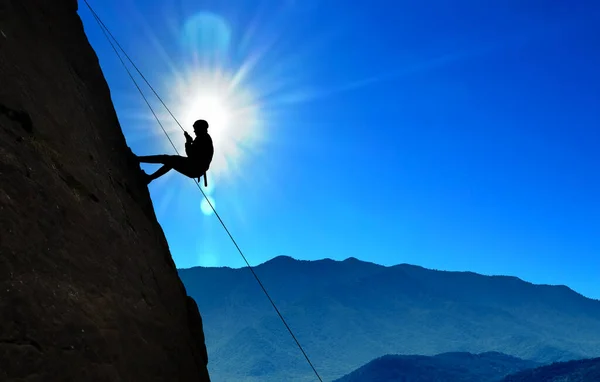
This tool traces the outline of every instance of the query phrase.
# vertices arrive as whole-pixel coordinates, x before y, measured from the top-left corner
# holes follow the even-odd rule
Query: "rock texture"
[[[96,55],[89,44],[78,16],[76,0],[0,0],[0,380],[61,381],[209,381],[202,321],[195,302],[188,296],[179,278],[163,233],[156,219],[147,188],[141,181],[139,168],[125,142]]]

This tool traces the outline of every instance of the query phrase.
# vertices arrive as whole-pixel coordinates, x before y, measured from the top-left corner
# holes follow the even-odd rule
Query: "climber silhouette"
[[[204,120],[198,120],[193,124],[194,132],[197,138],[193,139],[187,132],[183,131],[186,139],[185,148],[187,156],[171,155],[163,155],[137,156],[140,163],[155,163],[164,165],[153,174],[145,174],[147,185],[153,180],[165,174],[172,169],[191,178],[199,178],[203,176],[209,168],[214,154],[214,149],[212,139],[207,131],[209,126],[208,122]]]

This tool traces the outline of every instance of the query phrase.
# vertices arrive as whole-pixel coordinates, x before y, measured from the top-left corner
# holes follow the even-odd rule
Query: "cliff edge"
[[[206,350],[201,318],[194,300],[188,297],[174,265],[163,232],[156,219],[148,191],[140,176],[140,170],[125,142],[97,57],[86,38],[75,0],[0,0],[0,380],[56,381],[209,381]]]

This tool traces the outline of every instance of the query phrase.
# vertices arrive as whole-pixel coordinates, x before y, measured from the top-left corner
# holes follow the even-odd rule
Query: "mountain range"
[[[419,356],[387,355],[374,360],[334,382],[480,382],[498,382],[507,375],[529,369],[537,367],[539,363],[524,360],[495,352],[489,352],[480,354],[462,353],[446,353],[433,356]]]
[[[592,359],[575,360],[567,362],[558,362],[548,365],[523,371],[506,377],[500,382],[596,382],[600,381],[600,358],[594,358]]]
[[[556,362],[549,365],[540,366],[536,362],[524,360],[496,352],[488,352],[479,354],[463,353],[446,353],[433,356],[414,356],[388,355],[377,358],[334,382],[596,382],[600,381],[600,358],[587,359],[564,362]]]
[[[343,261],[330,260],[300,261],[283,255],[253,268],[323,379],[329,381],[340,378],[376,358],[389,354],[432,356],[449,352],[500,352],[511,356],[542,363],[595,357],[600,355],[600,301],[589,299],[564,286],[535,285],[511,276],[485,276],[470,272],[437,271],[411,265],[383,266],[350,258]],[[315,377],[312,370],[248,269],[194,267],[178,271],[189,295],[194,298],[203,314],[210,373],[218,381],[312,381]]]

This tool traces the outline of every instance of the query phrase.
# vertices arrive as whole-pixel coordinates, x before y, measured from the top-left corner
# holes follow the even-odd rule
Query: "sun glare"
[[[197,98],[190,103],[190,108],[185,118],[187,121],[195,119],[196,115],[201,114],[203,119],[209,120],[212,128],[210,132],[214,132],[214,138],[218,140],[218,135],[224,133],[228,129],[228,125],[232,115],[231,107],[227,105],[225,100],[217,96],[209,94],[200,94]]]
[[[212,178],[221,178],[239,175],[246,155],[251,153],[260,138],[260,127],[258,123],[258,106],[248,90],[241,87],[233,82],[233,77],[218,70],[195,69],[185,74],[181,74],[172,94],[173,104],[177,106],[174,114],[181,116],[179,120],[186,131],[193,135],[193,122],[199,119],[205,119],[209,124],[209,133],[212,137],[215,148],[215,152],[209,172]],[[183,139],[180,144],[183,149]]]

